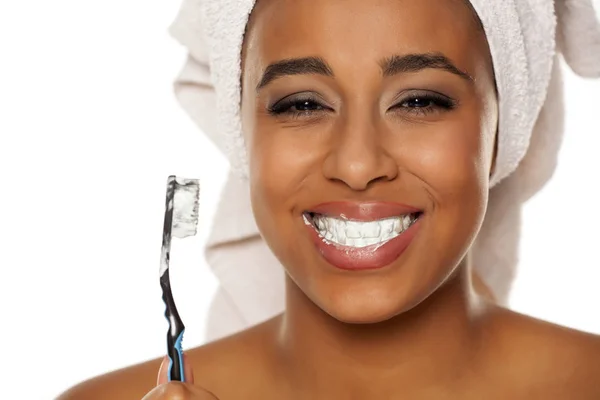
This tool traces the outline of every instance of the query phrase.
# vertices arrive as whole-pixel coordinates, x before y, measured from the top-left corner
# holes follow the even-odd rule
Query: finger
[[[159,369],[157,380],[157,386],[165,383],[169,382],[168,377],[168,373],[170,361],[169,356],[164,356],[163,360]],[[185,383],[194,383],[193,370],[190,363],[185,354],[183,354],[184,373]]]
[[[159,385],[150,392],[144,396],[142,400],[185,400],[183,399],[192,400],[219,400],[215,395],[208,391],[194,386],[190,384],[178,382],[172,382]]]

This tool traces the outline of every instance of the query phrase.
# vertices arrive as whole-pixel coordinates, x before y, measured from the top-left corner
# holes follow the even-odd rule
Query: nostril
[[[369,185],[371,185],[380,182],[385,182],[393,180],[395,177],[396,176],[387,175],[384,175],[380,176],[371,180],[368,184]]]

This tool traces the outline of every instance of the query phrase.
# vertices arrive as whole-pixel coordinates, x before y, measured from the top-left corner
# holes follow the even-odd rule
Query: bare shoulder
[[[191,363],[194,373],[194,384],[210,391],[220,398],[254,398],[251,394],[263,393],[267,384],[272,390],[272,385],[276,383],[277,363],[274,351],[276,318],[233,335],[186,352],[186,356]]]
[[[600,336],[547,322],[504,309],[498,309],[494,318],[496,326],[498,350],[502,352],[506,360],[504,372],[509,376],[508,381],[517,382],[519,386],[534,388],[542,393],[551,394],[550,398],[561,398],[596,399],[600,398]]]
[[[157,359],[124,368],[90,379],[79,384],[68,390],[59,396],[57,400],[94,400],[107,399],[120,400],[139,399],[149,392],[156,385],[157,375],[162,359]]]
[[[257,379],[266,368],[260,368],[261,363],[265,365],[268,358],[267,343],[273,343],[266,339],[272,322],[268,322],[218,341],[185,351],[186,358],[191,364],[194,376],[194,385],[201,387],[226,398],[244,398],[236,395],[251,393],[252,389],[262,379]],[[126,400],[142,398],[156,386],[157,375],[163,358],[149,361],[111,372],[88,380],[77,385],[60,395],[57,400]],[[236,383],[232,385],[232,377],[236,377]],[[243,389],[243,393],[236,392]]]

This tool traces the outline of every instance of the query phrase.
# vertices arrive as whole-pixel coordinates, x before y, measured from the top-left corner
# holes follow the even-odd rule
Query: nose
[[[382,137],[384,133],[371,121],[359,121],[355,119],[345,123],[343,127],[337,131],[332,139],[332,148],[323,163],[323,174],[328,180],[342,182],[355,191],[364,191],[378,181],[389,181],[395,179],[398,173],[398,167],[396,161],[384,147]]]

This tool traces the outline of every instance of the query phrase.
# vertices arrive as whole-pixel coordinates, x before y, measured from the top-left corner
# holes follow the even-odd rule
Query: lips
[[[307,222],[306,229],[317,250],[328,263],[337,268],[345,270],[366,270],[382,268],[392,263],[402,255],[412,242],[419,230],[422,223],[422,210],[414,207],[396,203],[383,202],[354,203],[350,202],[332,202],[318,205],[308,210],[305,217]],[[317,230],[310,221],[315,214],[337,219],[361,222],[368,222],[398,217],[409,214],[415,214],[419,217],[410,227],[397,236],[384,242],[364,247],[345,246],[326,240]]]

